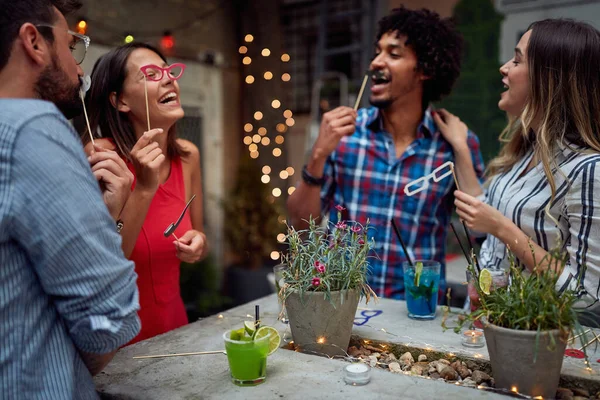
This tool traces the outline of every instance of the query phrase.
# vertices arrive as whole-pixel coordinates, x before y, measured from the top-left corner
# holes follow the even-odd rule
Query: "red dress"
[[[141,309],[138,314],[141,320],[141,331],[129,344],[137,342],[175,329],[188,323],[184,305],[180,293],[180,261],[177,257],[173,236],[166,238],[163,233],[169,225],[178,219],[186,203],[182,164],[181,157],[175,157],[171,162],[171,170],[167,181],[159,187],[152,201],[130,259],[135,262],[135,269],[138,276],[137,282],[139,291]],[[174,234],[179,238],[192,227],[189,209]],[[133,165],[128,165],[133,174]]]

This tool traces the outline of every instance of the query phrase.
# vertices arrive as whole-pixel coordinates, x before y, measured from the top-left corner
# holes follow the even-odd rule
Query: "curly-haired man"
[[[409,182],[429,174],[448,161],[453,161],[460,189],[475,196],[482,194],[480,183],[484,168],[477,138],[460,120],[443,110],[434,111],[430,104],[448,94],[459,75],[462,52],[462,38],[451,22],[426,9],[415,11],[401,7],[394,10],[379,22],[375,54],[370,66],[372,73],[370,102],[373,107],[356,111],[348,107],[339,107],[325,114],[310,157],[302,172],[302,181],[287,202],[291,222],[297,229],[306,226],[305,220],[327,214],[335,222],[337,215],[334,205],[342,205],[345,209],[342,217],[363,223],[369,220],[374,229],[368,234],[375,239],[377,257],[372,259],[369,283],[379,296],[404,299],[402,263],[406,257],[390,223],[391,218],[396,221],[412,259],[437,260],[442,264],[441,291],[445,288],[445,241],[452,209],[454,181],[451,177],[410,186],[409,195],[403,190]],[[442,176],[449,169],[443,169],[436,177]]]

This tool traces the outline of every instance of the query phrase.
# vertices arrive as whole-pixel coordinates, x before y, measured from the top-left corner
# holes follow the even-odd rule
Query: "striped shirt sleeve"
[[[21,128],[14,148],[12,178],[15,190],[14,214],[19,218],[11,228],[13,237],[26,249],[43,289],[52,299],[56,310],[64,322],[75,345],[80,351],[99,354],[109,353],[124,345],[138,333],[140,324],[137,314],[139,304],[133,263],[124,258],[120,245],[121,240],[115,229],[115,225],[102,200],[99,188],[77,138],[67,134],[73,131],[67,122],[53,115],[47,115],[33,120]]]
[[[569,261],[572,271],[576,271],[576,278],[580,278],[589,293],[598,298],[598,291],[600,279],[600,201],[594,199],[594,191],[596,195],[600,189],[600,157],[596,156],[581,164],[580,169],[576,172],[568,194],[565,199],[566,214],[569,222],[570,240],[567,246],[570,257]]]

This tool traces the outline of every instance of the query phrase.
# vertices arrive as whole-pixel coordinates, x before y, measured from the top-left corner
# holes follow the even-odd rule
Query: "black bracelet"
[[[302,178],[305,183],[311,186],[321,186],[325,183],[325,179],[324,177],[318,178],[313,177],[307,170],[307,166],[305,164],[302,169]]]

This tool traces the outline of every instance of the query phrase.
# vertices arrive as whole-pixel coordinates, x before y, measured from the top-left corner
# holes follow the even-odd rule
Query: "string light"
[[[284,118],[291,118],[293,115],[292,111],[288,109],[286,109],[283,113]]]
[[[253,134],[252,141],[255,143],[259,143],[261,140],[261,136],[259,134],[255,134],[254,136]]]
[[[257,110],[254,114],[254,118],[257,120],[261,120],[263,117],[263,116],[262,112],[258,111]]]
[[[251,64],[252,60],[250,57],[247,56],[243,58],[242,62],[244,65],[248,65]]]
[[[245,81],[247,84],[251,84],[254,83],[255,79],[252,75],[248,75],[247,77],[246,75]]]
[[[268,146],[270,143],[270,139],[267,137],[263,137],[261,141],[261,144],[264,146]]]
[[[271,256],[270,254],[272,260],[277,260],[281,257],[280,256],[279,252],[275,251],[271,252]]]
[[[286,121],[286,125],[290,127],[294,126],[295,122],[296,121],[292,118],[287,118]]]
[[[275,187],[272,191],[272,195],[275,197],[280,197],[282,193],[281,190],[282,189],[276,188]]]
[[[285,124],[279,123],[278,125],[277,123],[276,129],[278,132],[283,133],[287,130],[287,126]]]
[[[77,32],[81,34],[85,35],[87,31],[88,25],[85,19],[80,19],[77,25]]]
[[[289,82],[291,79],[291,75],[288,73],[284,73],[283,75],[282,73],[281,80],[284,82]]]
[[[223,314],[219,314],[217,318],[219,319],[223,319],[224,318]]]
[[[246,123],[244,126],[244,131],[249,133],[250,132],[253,130],[253,125],[250,123]]]
[[[288,175],[287,171],[283,170],[282,170],[279,175],[282,180],[283,178],[283,180],[287,179],[289,175]]]
[[[268,57],[271,53],[269,49],[268,48],[264,48],[261,52],[261,55],[265,57]]]
[[[280,145],[284,143],[284,137],[280,135],[278,135],[277,137],[276,135],[275,142]]]
[[[263,175],[261,178],[262,183],[266,184],[270,182],[270,177],[267,175]]]
[[[128,44],[133,42],[134,41],[134,37],[131,35],[126,35],[126,37],[124,39],[124,43]]]
[[[281,156],[282,152],[281,149],[277,148],[274,148],[272,152],[273,156],[277,157]]]
[[[282,62],[288,62],[290,61],[290,57],[287,53],[283,53],[285,54],[282,54],[281,59]]]
[[[240,46],[238,51],[239,51],[240,54],[246,54],[248,50],[249,49],[245,46]]]
[[[289,176],[293,176],[295,172],[294,168],[292,167],[287,167],[286,170]]]
[[[317,339],[317,343],[321,344],[325,343],[325,339],[324,337],[320,337]]]
[[[251,158],[254,159],[258,158],[259,156],[259,152],[257,151],[253,152],[251,152],[250,155]]]
[[[251,152],[255,152],[259,149],[258,148],[257,144],[253,143],[249,145],[249,151]]]
[[[275,109],[279,108],[281,105],[280,101],[276,99],[274,99],[271,104],[271,106]]]
[[[288,188],[288,195],[291,195],[296,189],[296,188],[292,186]]]
[[[267,129],[264,127],[260,127],[258,130],[258,134],[262,136],[265,136],[267,133]]]
[[[277,235],[277,241],[281,243],[283,243],[285,241],[286,235],[282,233],[281,233]]]
[[[254,40],[254,39],[253,35],[249,34],[245,35],[245,39],[244,37],[245,42],[250,43]]]
[[[245,136],[243,140],[243,143],[246,145],[250,145],[252,142],[252,137],[248,136]]]
[[[518,391],[516,386],[512,386],[511,389],[512,392],[517,393]]]
[[[169,31],[165,31],[162,38],[161,39],[161,47],[166,50],[170,50],[174,48],[175,44],[174,36]]]
[[[272,171],[271,170],[270,166],[266,165],[264,166],[263,166],[262,170],[263,174],[268,174]]]
[[[273,76],[272,72],[268,71],[267,70],[264,74],[264,79],[266,80],[270,80],[274,77]]]

